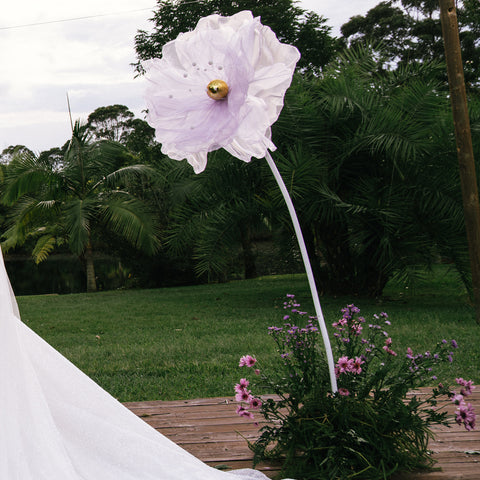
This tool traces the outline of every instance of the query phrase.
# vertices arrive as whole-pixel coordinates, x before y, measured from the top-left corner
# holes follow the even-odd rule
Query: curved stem
[[[279,186],[282,193],[290,214],[299,245],[302,257],[306,271],[312,297],[324,344],[329,370],[331,385],[333,394],[337,391],[337,386],[332,349],[320,303],[311,265],[301,229],[293,203],[283,180],[268,150],[265,157]]]

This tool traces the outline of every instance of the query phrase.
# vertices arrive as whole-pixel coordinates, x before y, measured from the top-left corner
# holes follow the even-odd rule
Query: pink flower
[[[254,415],[244,407],[240,405],[239,407],[238,405],[236,412],[239,416],[244,417],[251,418],[249,419],[254,419]]]
[[[239,367],[245,366],[249,367],[253,367],[254,366],[256,362],[256,358],[253,357],[249,355],[245,355],[240,358]]]
[[[352,325],[351,328],[352,332],[357,336],[358,336],[362,333],[363,327],[361,324],[354,324],[356,325]]]
[[[356,357],[351,368],[351,372],[355,374],[360,374],[362,371],[361,365],[364,363],[366,363],[360,358],[362,357]]]
[[[472,392],[475,388],[472,381],[471,380],[467,381],[462,378],[456,378],[456,383],[464,388],[461,389],[460,394],[464,396],[468,396],[472,394]]]
[[[459,407],[456,412],[456,421],[458,425],[464,424],[466,430],[469,431],[475,429],[476,416],[473,408],[471,404],[463,402]]]
[[[249,382],[247,379],[243,378],[241,378],[239,384],[236,384],[234,388],[236,393],[240,393],[247,389],[248,385],[249,387]]]
[[[239,402],[250,402],[251,398],[252,398],[251,393],[252,392],[244,389],[236,393],[235,398],[236,401]]]
[[[455,394],[451,399],[452,402],[456,405],[461,405],[464,400],[463,395],[459,394]]]
[[[345,388],[339,388],[338,391],[339,395],[344,396],[349,396],[350,394],[349,390]]]
[[[257,398],[253,397],[252,397],[249,402],[249,404],[250,408],[254,410],[258,410],[261,408],[262,404],[261,400]]]
[[[353,359],[349,359],[347,356],[343,356],[338,359],[337,366],[339,374],[343,373],[352,372],[353,364],[354,366],[354,361]]]
[[[393,356],[397,356],[397,353],[389,348],[390,347],[386,345],[382,347],[386,352],[388,354]]]

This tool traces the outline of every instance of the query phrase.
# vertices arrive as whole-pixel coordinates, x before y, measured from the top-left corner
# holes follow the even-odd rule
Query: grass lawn
[[[123,290],[86,294],[27,296],[19,297],[18,301],[23,321],[104,388],[121,401],[164,400],[233,395],[233,385],[242,375],[237,363],[241,355],[250,354],[258,357],[260,368],[267,367],[276,359],[273,342],[267,334],[267,327],[273,325],[282,326],[282,304],[286,293],[294,293],[302,305],[302,309],[314,314],[306,278],[302,275],[286,275],[220,284],[150,290]],[[356,303],[367,320],[375,313],[386,311],[392,323],[388,330],[393,339],[393,347],[398,352],[404,352],[408,346],[418,353],[431,349],[438,340],[455,338],[459,345],[454,362],[441,372],[435,372],[440,379],[461,376],[480,384],[480,326],[475,323],[474,314],[459,280],[446,266],[439,266],[413,293],[399,282],[388,285],[383,299],[343,298],[323,297],[321,301],[328,327],[341,316],[340,310],[346,303]]]

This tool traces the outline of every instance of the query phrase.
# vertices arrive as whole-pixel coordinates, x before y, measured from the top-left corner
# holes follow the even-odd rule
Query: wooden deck
[[[251,420],[239,417],[235,412],[237,404],[230,398],[215,398],[178,401],[159,401],[127,403],[126,406],[160,432],[209,465],[227,469],[252,467],[252,456],[244,438],[255,439],[258,434],[258,429]],[[480,480],[480,416],[477,429],[470,433],[458,426],[451,428],[439,427],[435,429],[436,438],[429,445],[433,457],[437,462],[434,471],[395,476],[395,480],[454,480],[459,479]],[[480,388],[477,388],[468,400],[473,405],[478,416],[480,412]],[[262,464],[258,468],[271,478],[278,472],[278,466]]]

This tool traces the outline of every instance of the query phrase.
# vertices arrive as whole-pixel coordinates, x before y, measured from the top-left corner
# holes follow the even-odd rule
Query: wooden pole
[[[473,291],[475,306],[476,320],[480,325],[480,208],[476,175],[467,102],[456,10],[455,5],[455,0],[440,0],[440,12],[446,59],[448,78],[451,100],[461,183],[465,223],[469,250]]]

